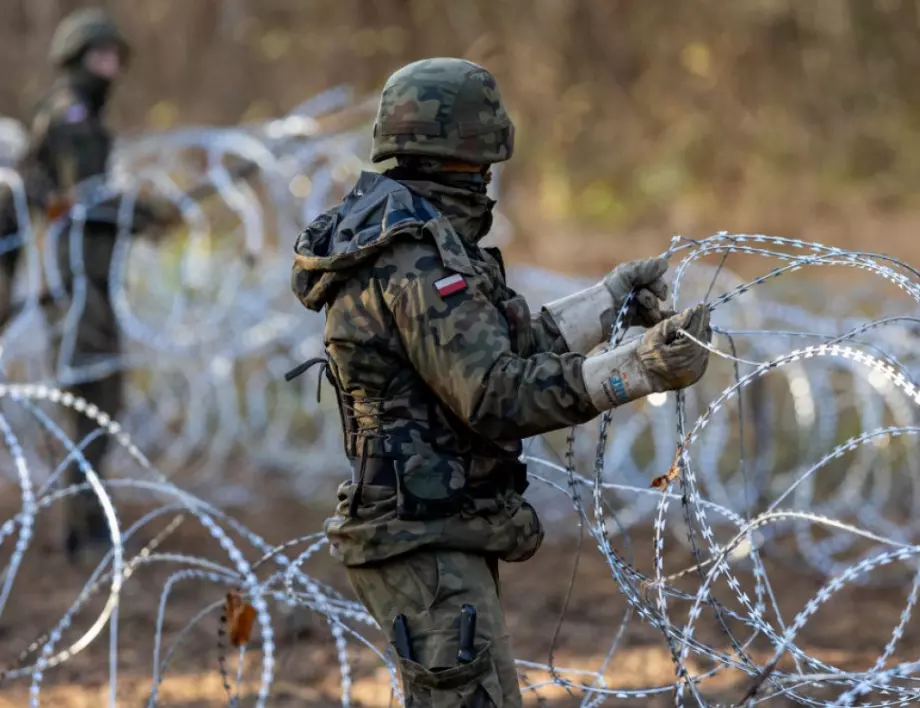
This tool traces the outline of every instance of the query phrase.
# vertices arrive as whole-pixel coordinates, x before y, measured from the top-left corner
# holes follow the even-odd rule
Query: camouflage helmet
[[[396,156],[405,155],[450,159],[482,165],[505,161],[512,157],[514,144],[514,126],[505,109],[494,76],[484,68],[469,61],[453,58],[432,58],[411,63],[392,74],[383,89],[374,126],[371,159],[376,163]]]
[[[110,43],[118,46],[122,54],[123,58],[127,58],[129,50],[127,41],[116,24],[102,8],[85,8],[74,12],[64,18],[57,27],[51,42],[50,59],[55,66],[63,67],[75,60],[94,43]]]

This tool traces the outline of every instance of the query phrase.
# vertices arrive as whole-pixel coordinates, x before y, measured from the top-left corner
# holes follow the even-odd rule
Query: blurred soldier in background
[[[678,314],[664,310],[666,261],[654,259],[621,264],[597,285],[551,304],[532,317],[525,299],[507,286],[500,251],[477,245],[491,228],[493,202],[486,194],[491,165],[512,157],[515,132],[491,73],[468,61],[440,58],[412,63],[391,76],[383,91],[374,128],[372,160],[396,159],[398,165],[382,174],[364,173],[340,205],[317,218],[297,239],[291,287],[307,309],[326,311],[327,374],[337,390],[353,478],[340,486],[336,515],[325,524],[333,555],[343,562],[360,601],[388,634],[399,655],[408,706],[520,706],[522,701],[510,642],[500,602],[498,563],[529,560],[543,541],[543,529],[533,508],[523,499],[527,471],[519,459],[524,438],[587,422],[604,411],[652,394],[695,384],[707,369],[708,351],[680,333],[708,342],[711,335],[706,305]],[[614,319],[631,292],[637,293],[627,324],[651,328],[643,335],[610,351],[588,354],[610,338]]]
[[[103,10],[93,8],[76,11],[62,20],[52,39],[49,56],[58,74],[50,90],[39,103],[31,127],[28,150],[20,166],[30,204],[50,220],[66,215],[74,203],[86,200],[88,179],[105,176],[113,139],[102,117],[111,91],[129,58],[129,45],[118,27]],[[121,349],[118,326],[109,293],[109,274],[117,232],[113,208],[90,210],[82,236],[82,260],[86,278],[85,302],[77,324],[75,347],[70,365],[77,367],[119,355]],[[109,537],[108,526],[94,493],[88,491],[67,501],[65,545],[69,556],[75,560],[82,548],[105,546]],[[116,418],[122,407],[122,374],[117,372],[73,385],[71,391]],[[156,199],[141,203],[141,214],[149,224],[167,225],[178,221],[181,215],[173,205]],[[9,317],[11,286],[21,248],[4,254],[0,276],[3,280],[1,310]],[[70,244],[66,229],[58,245],[58,262],[67,295],[73,294],[74,277],[71,268]],[[100,475],[109,437],[102,433],[82,450],[89,463]],[[75,440],[79,442],[98,426],[81,413],[75,413]],[[8,204],[4,206],[4,234],[19,230]],[[84,481],[77,465],[70,464],[67,481],[70,485]]]

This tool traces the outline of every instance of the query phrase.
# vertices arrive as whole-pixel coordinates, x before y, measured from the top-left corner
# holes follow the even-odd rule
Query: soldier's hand
[[[652,327],[673,313],[663,308],[663,302],[668,297],[669,289],[663,277],[668,268],[668,262],[662,258],[655,258],[628,262],[615,267],[604,279],[604,283],[613,298],[615,310],[619,311],[631,290],[637,290],[632,313],[628,325],[633,326]]]
[[[693,339],[709,344],[712,335],[709,308],[705,303],[668,318],[646,332],[635,354],[647,375],[653,393],[681,389],[694,384],[703,376],[708,366],[710,352]],[[680,330],[687,332],[692,338],[684,335]]]
[[[711,339],[710,313],[707,305],[701,305],[668,318],[652,328],[640,339],[634,340],[614,349],[587,357],[584,362],[582,372],[586,391],[593,404],[601,411],[625,404],[653,393],[681,389],[696,383],[704,374],[708,366],[710,351],[693,339],[708,344]]]

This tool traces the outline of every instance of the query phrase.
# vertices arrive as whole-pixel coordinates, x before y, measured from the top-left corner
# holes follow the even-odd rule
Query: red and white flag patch
[[[467,288],[467,283],[464,277],[458,273],[439,280],[433,283],[439,295],[442,297],[461,291]]]

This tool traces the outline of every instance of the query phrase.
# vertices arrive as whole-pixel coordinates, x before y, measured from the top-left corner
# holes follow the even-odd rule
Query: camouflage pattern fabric
[[[523,297],[507,286],[500,251],[478,246],[491,225],[494,202],[487,197],[488,165],[512,156],[513,131],[492,76],[481,67],[456,59],[435,59],[414,63],[395,73],[385,87],[375,123],[373,161],[397,157],[400,165],[384,174],[363,173],[344,200],[311,223],[296,240],[291,289],[306,308],[327,313],[324,337],[329,377],[336,391],[353,478],[339,485],[337,510],[324,526],[333,555],[345,565],[358,598],[399,649],[393,618],[406,617],[409,647],[399,654],[408,707],[481,708],[523,705],[499,597],[498,561],[521,562],[535,555],[545,534],[535,510],[522,498],[527,476],[518,460],[524,438],[589,421],[600,414],[584,382],[585,353],[572,350],[548,307],[533,315]],[[461,607],[472,604],[479,617],[472,661],[459,664]],[[577,340],[588,351],[603,330],[599,326]],[[445,169],[444,160],[470,163],[457,170]]]
[[[391,561],[348,569],[349,580],[359,599],[395,644],[393,621],[398,614],[405,615],[412,658],[401,657],[399,661],[408,708],[515,708],[523,705],[511,643],[500,603],[497,569],[493,561],[484,556],[456,551],[423,551]],[[477,620],[473,647],[475,655],[470,663],[459,663],[461,607],[467,603],[476,610]]]
[[[580,372],[584,356],[568,352],[551,317],[545,311],[533,317],[524,298],[507,287],[498,251],[477,246],[492,205],[484,193],[429,181],[397,181],[385,175],[364,173],[340,206],[321,216],[302,233],[296,243],[291,286],[303,304],[314,311],[326,308],[325,342],[331,369],[348,401],[344,407],[355,428],[346,436],[348,457],[391,460],[396,470],[397,490],[369,481],[357,495],[353,481],[341,485],[339,513],[325,525],[335,555],[350,566],[386,559],[425,547],[493,552],[505,560],[526,560],[536,551],[544,534],[534,511],[517,492],[500,483],[521,452],[521,438],[588,421],[598,414],[588,395]]]
[[[507,562],[520,562],[532,557],[542,543],[544,531],[535,510],[520,494],[509,491],[487,498],[467,497],[458,513],[439,519],[410,521],[398,518],[396,496],[390,487],[367,484],[362,490],[361,503],[353,517],[349,513],[356,489],[353,482],[343,482],[339,488],[339,502],[334,516],[326,522],[325,531],[332,544],[332,554],[348,566],[390,558],[402,557],[421,548],[433,548],[492,554]]]
[[[109,291],[109,271],[114,254],[116,231],[112,226],[97,225],[86,228],[81,243],[85,273],[83,309],[77,322],[75,344],[72,358],[68,363],[75,367],[90,365],[119,356],[123,350],[120,329]],[[123,373],[116,372],[109,375],[72,385],[69,390],[85,399],[116,419],[123,406]],[[69,527],[89,539],[97,539],[101,535],[108,536],[108,532],[95,496],[89,491],[82,499],[77,498],[68,513],[73,522]],[[86,459],[98,474],[104,473],[102,467],[111,440],[107,434],[97,437],[84,448]],[[58,265],[64,277],[63,282],[68,301],[74,297],[74,280],[70,266],[70,245],[68,239],[62,238],[58,246]],[[74,413],[75,438],[78,442],[97,429],[95,423],[84,415]],[[83,482],[83,476],[75,464],[68,468],[69,484]],[[56,341],[54,356],[57,362],[58,353]]]
[[[43,217],[57,205],[74,198],[73,192],[81,180],[104,173],[111,148],[112,139],[99,114],[99,100],[94,94],[92,80],[77,71],[71,71],[60,77],[39,104],[31,125],[29,146],[20,168],[30,208]],[[21,255],[21,248],[2,253],[3,268],[0,274],[0,322],[6,322],[11,313],[12,285]],[[0,238],[15,234],[19,229],[11,191],[5,188],[0,194]],[[94,268],[107,271],[107,262],[97,257],[86,262]]]
[[[127,61],[129,46],[115,23],[100,9],[77,10],[61,22],[51,43],[50,56],[54,64],[63,70],[37,108],[31,127],[29,147],[20,166],[30,206],[50,218],[58,218],[74,203],[86,200],[83,191],[91,178],[106,174],[113,139],[102,117],[111,87],[111,80],[93,74],[80,64],[84,52],[93,45],[115,45]],[[86,278],[84,303],[76,328],[76,340],[71,365],[80,366],[120,355],[121,349],[118,324],[111,302],[108,284],[116,236],[115,226],[111,218],[94,217],[92,210],[82,232],[81,257]],[[69,496],[67,547],[72,553],[87,540],[100,541],[108,538],[108,529],[94,495],[87,494],[75,499]],[[73,386],[72,391],[115,418],[122,409],[122,375],[118,373]],[[11,286],[20,252],[16,251],[3,255],[0,291],[0,317],[10,314]],[[176,209],[160,199],[138,199],[137,207],[148,223],[175,220]],[[74,281],[70,263],[70,244],[66,234],[59,242],[58,262],[66,292],[72,297]],[[109,442],[106,436],[99,436],[83,450],[89,464],[100,474]],[[11,215],[11,204],[0,203],[0,223],[5,235],[19,227]],[[74,411],[75,437],[79,440],[95,430],[95,424]],[[71,483],[84,481],[75,464],[67,472]]]
[[[98,81],[75,69],[61,77],[41,103],[33,121],[30,145],[23,168],[30,199],[44,207],[52,200],[74,200],[81,181],[105,173],[113,139],[100,117],[106,91]],[[110,299],[108,283],[116,236],[113,226],[90,222],[86,224],[81,240],[83,268],[86,274],[85,304],[77,324],[75,348],[71,365],[78,366],[119,355],[121,351],[118,323]],[[89,541],[101,541],[108,538],[108,528],[95,496],[88,492],[80,496],[69,497],[65,511],[67,523],[67,547],[72,552]],[[122,408],[122,374],[116,374],[72,386],[73,393],[86,399],[113,417],[117,417]],[[58,243],[58,263],[67,295],[73,295],[73,278],[70,263],[70,242],[65,233]],[[88,462],[99,475],[103,474],[102,465],[109,443],[108,437],[102,434],[83,449]],[[80,413],[73,412],[74,434],[78,441],[95,430],[95,424]],[[84,482],[82,472],[73,463],[67,471],[68,484]]]
[[[475,164],[491,164],[511,159],[514,147],[514,126],[504,106],[494,76],[482,67],[466,60],[451,58],[431,58],[412,63],[395,72],[388,80],[382,92],[374,128],[371,161],[379,162],[395,156],[411,155],[459,160]]]
[[[101,109],[108,91],[107,84],[76,67],[62,75],[40,103],[32,122],[30,145],[20,167],[29,206],[39,219],[32,226],[37,227],[45,217],[56,218],[62,215],[74,201],[80,200],[83,180],[105,173],[113,139],[101,116]],[[108,279],[111,260],[111,250],[120,198],[116,196],[91,209],[87,216],[84,266],[90,278],[100,283]],[[135,199],[132,230],[149,232],[181,220],[179,210],[165,199],[144,195]],[[0,325],[7,322],[12,312],[12,284],[21,256],[21,248],[0,253]],[[14,236],[19,229],[11,190],[0,188],[0,237]],[[69,269],[69,262],[62,260],[64,273]]]
[[[30,198],[41,199],[40,206],[45,206],[51,197],[72,200],[76,196],[73,192],[82,181],[105,173],[112,145],[111,133],[103,121],[101,113],[108,91],[107,82],[93,77],[80,68],[63,74],[40,103],[32,122],[29,149],[24,159],[23,170]]]
[[[118,355],[122,351],[118,323],[107,292],[97,283],[89,281],[86,288],[86,305],[77,325],[76,342],[72,365],[90,364],[100,359],[106,360]],[[65,507],[66,545],[71,554],[87,544],[97,544],[108,539],[109,531],[102,510],[94,493],[88,490],[68,499]],[[114,418],[122,411],[124,378],[120,371],[106,376],[72,385],[68,390],[94,404]],[[83,454],[97,475],[104,476],[103,465],[110,446],[110,436],[104,434],[96,437],[84,447]],[[74,441],[79,442],[98,429],[96,423],[76,411],[73,415]],[[78,484],[84,481],[84,475],[75,463],[67,468],[66,484]]]
[[[570,351],[549,311],[532,314],[524,298],[507,286],[500,251],[477,245],[491,227],[494,202],[486,196],[487,172],[440,174],[428,158],[414,155],[383,175],[364,173],[341,204],[318,218],[297,238],[291,283],[294,292],[307,309],[326,310],[325,341],[329,370],[338,394],[348,457],[356,461],[356,476],[339,487],[337,511],[324,525],[333,556],[345,564],[355,593],[392,640],[394,616],[406,616],[412,656],[401,656],[400,665],[408,706],[449,708],[523,705],[499,597],[497,561],[520,562],[534,556],[545,534],[535,510],[524,499],[519,458],[524,437],[587,421],[599,414],[585,388],[581,368],[585,356]],[[474,660],[458,664],[460,609],[465,603],[474,606],[478,616]],[[394,480],[375,478],[389,464]],[[378,465],[370,478],[363,477],[370,462]]]

